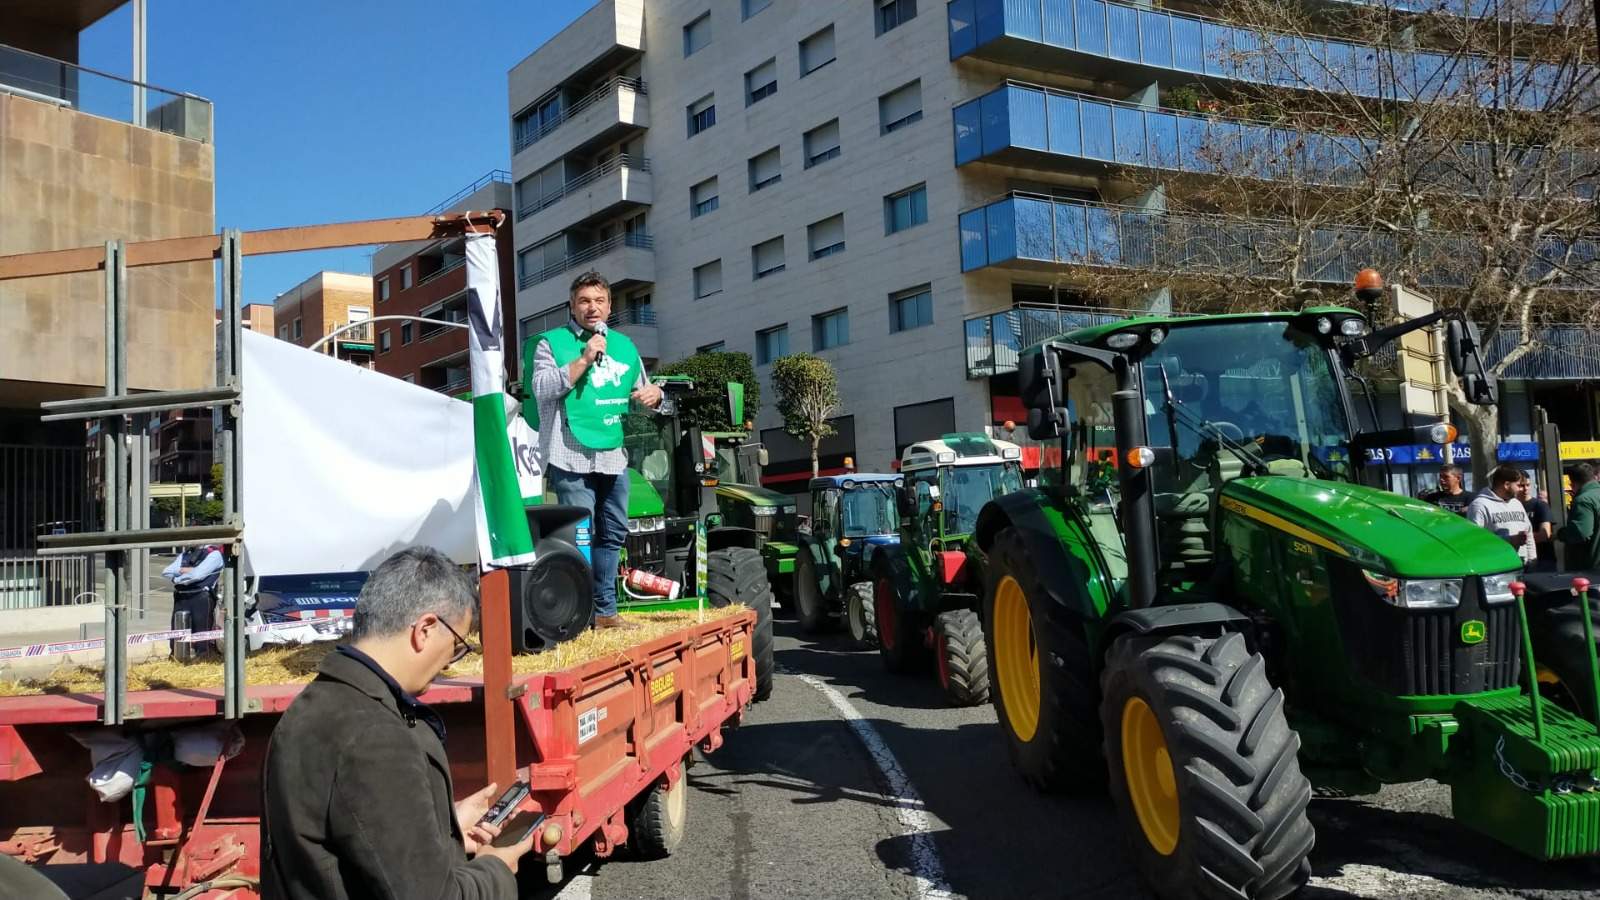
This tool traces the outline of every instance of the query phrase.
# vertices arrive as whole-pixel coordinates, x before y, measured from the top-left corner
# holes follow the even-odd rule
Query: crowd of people
[[[1600,569],[1600,474],[1592,463],[1582,462],[1567,466],[1564,473],[1571,486],[1568,494],[1566,524],[1556,530],[1547,490],[1534,491],[1528,474],[1512,464],[1501,464],[1489,472],[1488,484],[1476,493],[1465,491],[1463,469],[1452,464],[1441,467],[1436,489],[1422,494],[1421,499],[1463,516],[1506,540],[1518,553],[1528,571],[1554,571],[1557,567],[1556,543],[1565,545],[1565,569],[1587,571]]]

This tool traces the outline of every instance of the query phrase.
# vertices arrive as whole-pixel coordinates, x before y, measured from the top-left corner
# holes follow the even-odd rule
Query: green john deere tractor
[[[681,375],[652,379],[665,393],[660,409],[653,412],[634,407],[623,421],[630,482],[629,531],[622,554],[623,565],[671,578],[684,586],[677,600],[635,595],[619,577],[619,608],[635,611],[694,609],[702,601],[715,608],[741,602],[757,612],[757,623],[752,651],[757,667],[756,700],[769,697],[773,681],[772,592],[757,535],[746,529],[722,526],[707,510],[716,480],[706,460],[700,430],[683,419],[679,406],[693,388],[693,381]]]
[[[899,543],[896,491],[905,483],[903,475],[852,473],[811,478],[809,485],[812,503],[810,526],[799,532],[799,548],[793,581],[794,613],[803,632],[816,633],[831,630],[843,616],[855,641],[876,643],[870,569],[876,552]]]
[[[722,526],[748,529],[756,535],[776,600],[787,610],[793,609],[793,587],[798,534],[797,506],[794,497],[761,486],[761,475],[768,454],[760,444],[747,442],[748,432],[711,432],[704,435],[709,441],[717,484],[715,493],[716,511]]]
[[[1041,472],[1040,487],[999,497],[979,515],[975,535],[990,565],[983,616],[999,724],[1014,765],[1043,790],[1108,783],[1140,872],[1160,897],[1280,897],[1306,882],[1314,833],[1306,812],[1314,785],[1362,794],[1386,784],[1434,778],[1450,787],[1454,814],[1468,826],[1542,860],[1600,854],[1600,737],[1591,721],[1539,697],[1518,555],[1505,540],[1445,510],[1362,484],[1373,448],[1450,440],[1448,425],[1362,432],[1352,396],[1357,362],[1418,327],[1444,327],[1450,365],[1472,403],[1492,404],[1497,391],[1480,358],[1476,330],[1456,311],[1439,312],[1370,334],[1362,315],[1341,307],[1292,313],[1132,319],[1069,333],[1026,350],[1018,374],[1031,437],[1061,442],[1061,466]],[[1587,625],[1573,636],[1594,690],[1593,639]],[[1369,391],[1364,390],[1371,422],[1379,421]]]
[[[938,677],[949,701],[956,706],[971,706],[989,699],[990,673],[978,610],[985,579],[983,558],[971,541],[981,511],[993,498],[1022,489],[1019,447],[978,433],[955,433],[909,445],[902,454],[901,472],[904,482],[899,492],[900,538],[898,544],[875,548],[870,568],[873,584],[873,631],[886,666],[893,672],[919,672],[932,652]]]

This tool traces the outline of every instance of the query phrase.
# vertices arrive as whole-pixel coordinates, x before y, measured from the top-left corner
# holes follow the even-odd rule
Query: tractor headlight
[[[1515,598],[1511,586],[1517,579],[1518,573],[1510,572],[1494,575],[1484,576],[1482,580],[1485,603],[1493,605],[1498,605],[1513,602]]]
[[[1397,607],[1412,609],[1451,608],[1459,606],[1462,590],[1462,579],[1420,579],[1408,580],[1364,569],[1362,574],[1369,585],[1383,601]]]
[[[776,515],[778,511],[777,507],[761,506],[754,506],[751,511],[755,516],[762,517]]]
[[[628,520],[628,529],[630,533],[645,533],[664,530],[665,526],[664,517],[656,516],[647,516]]]

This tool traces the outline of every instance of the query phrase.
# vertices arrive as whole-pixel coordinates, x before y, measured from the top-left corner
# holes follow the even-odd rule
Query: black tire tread
[[[667,794],[665,782],[659,782],[648,790],[640,800],[631,805],[628,826],[629,833],[628,844],[633,854],[641,859],[654,860],[669,857],[681,843],[686,829],[673,829],[668,812]],[[687,789],[685,785],[680,779],[680,789]]]
[[[773,596],[761,554],[758,550],[744,547],[729,547],[709,552],[707,562],[707,600],[715,609],[736,603],[746,605],[755,611],[757,617],[751,649],[756,668],[755,701],[762,701],[771,696],[775,666],[772,609]]]
[[[960,609],[942,612],[935,619],[935,632],[945,650],[949,682],[946,688],[947,697],[954,706],[961,707],[978,705],[989,701],[990,689],[989,665],[980,618],[973,610]]]
[[[1282,692],[1270,683],[1260,656],[1249,649],[1243,635],[1230,633],[1216,639],[1126,635],[1111,648],[1103,674],[1102,726],[1106,735],[1106,758],[1112,761],[1112,790],[1140,872],[1158,896],[1180,900],[1205,897],[1275,900],[1300,888],[1309,878],[1308,856],[1316,836],[1306,813],[1312,794],[1311,785],[1298,766],[1299,739],[1285,718]],[[1126,698],[1136,695],[1146,699],[1165,732],[1179,788],[1180,826],[1178,845],[1170,856],[1160,856],[1147,842],[1128,799],[1125,775],[1121,771],[1120,722]],[[1216,669],[1221,678],[1211,684],[1191,662],[1202,662]],[[1189,657],[1190,663],[1174,663],[1173,656]]]
[[[857,601],[861,604],[864,635],[861,644],[864,648],[873,648],[877,646],[877,634],[875,600],[872,581],[865,581],[850,585],[850,591],[857,596]]]
[[[1561,690],[1552,692],[1556,700],[1575,712],[1592,720],[1594,715],[1594,695],[1581,611],[1577,599],[1531,614],[1529,628],[1537,662],[1551,670],[1561,680]],[[1590,598],[1591,620],[1596,632],[1596,648],[1600,650],[1600,602]]]
[[[822,593],[817,575],[815,562],[806,546],[801,546],[795,564],[795,570],[792,577],[794,604],[794,616],[803,633],[810,635],[831,631],[836,622],[835,618],[829,613],[827,599]],[[802,592],[808,590],[815,595],[815,608],[808,613],[805,603],[802,599]]]

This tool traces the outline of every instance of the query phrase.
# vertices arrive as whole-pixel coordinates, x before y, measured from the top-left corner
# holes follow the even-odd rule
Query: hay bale
[[[556,671],[623,654],[627,650],[700,622],[699,615],[691,610],[649,613],[623,613],[624,618],[638,626],[630,629],[588,630],[573,640],[542,653],[513,656],[512,672],[523,675]],[[324,657],[337,645],[334,641],[288,647],[269,647],[247,657],[245,667],[248,685],[307,683],[313,679]],[[172,689],[221,689],[224,677],[219,659],[183,663],[171,658],[156,658],[129,666],[127,681],[129,691]],[[19,679],[0,678],[0,697],[47,694],[98,693],[104,688],[103,666],[64,665],[45,676]],[[481,676],[484,660],[475,652],[444,672],[442,677]],[[743,605],[705,610],[704,621],[711,622],[746,611]]]

